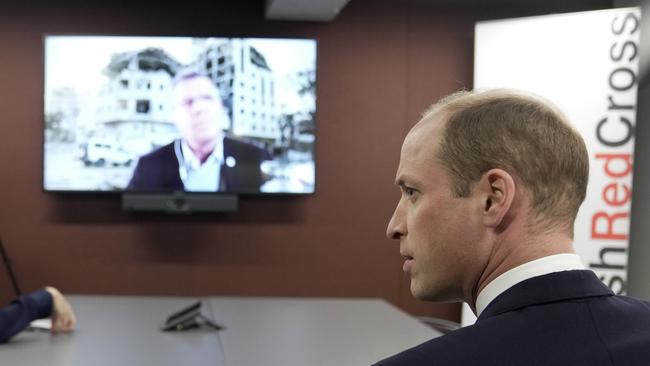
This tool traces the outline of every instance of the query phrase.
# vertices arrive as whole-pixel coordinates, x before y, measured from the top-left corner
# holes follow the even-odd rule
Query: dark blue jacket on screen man
[[[260,165],[263,160],[270,160],[270,155],[266,151],[248,143],[227,137],[223,141],[223,150],[224,161],[229,160],[235,164],[222,164],[219,191],[234,193],[258,193],[264,181]],[[183,191],[184,187],[179,170],[179,162],[172,142],[140,158],[135,169],[127,189],[139,191]]]

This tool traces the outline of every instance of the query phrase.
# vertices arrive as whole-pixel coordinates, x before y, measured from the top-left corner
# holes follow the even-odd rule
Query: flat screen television
[[[45,191],[88,192],[223,192],[238,194],[306,194],[315,192],[316,41],[311,39],[249,38],[225,38],[46,35],[44,39],[44,143],[43,183]]]

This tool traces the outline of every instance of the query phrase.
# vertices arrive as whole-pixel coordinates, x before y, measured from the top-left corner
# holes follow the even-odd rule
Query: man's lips
[[[414,261],[413,257],[407,254],[400,253],[404,259],[403,270],[406,273],[410,273]]]

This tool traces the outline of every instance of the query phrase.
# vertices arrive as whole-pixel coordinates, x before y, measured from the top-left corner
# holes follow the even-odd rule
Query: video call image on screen
[[[315,175],[316,41],[307,39],[89,36],[51,36],[45,36],[44,125],[44,190],[51,191],[172,191],[251,193],[313,193],[315,186]]]

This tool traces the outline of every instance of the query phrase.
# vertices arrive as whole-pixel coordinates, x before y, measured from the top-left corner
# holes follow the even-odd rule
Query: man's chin
[[[208,134],[207,133],[200,136],[196,136],[191,139],[192,144],[194,145],[199,146],[206,146],[211,145],[216,143],[221,136],[217,134],[212,133]]]
[[[451,302],[455,302],[459,301],[456,296],[453,296],[438,289],[425,288],[419,287],[412,280],[410,290],[413,297],[419,300],[426,301],[444,303]]]
[[[431,293],[428,291],[426,291],[420,287],[412,280],[411,281],[410,290],[413,297],[417,299],[425,301],[429,301],[433,298]]]

